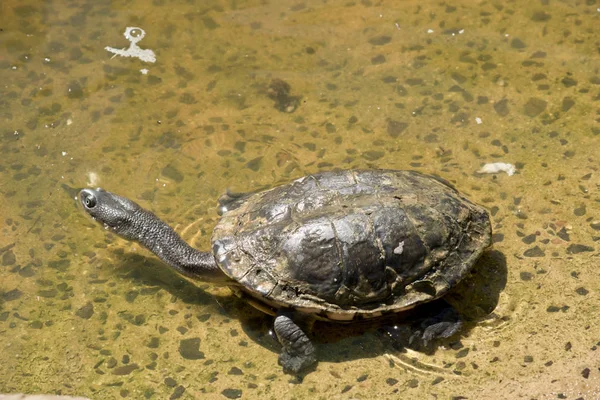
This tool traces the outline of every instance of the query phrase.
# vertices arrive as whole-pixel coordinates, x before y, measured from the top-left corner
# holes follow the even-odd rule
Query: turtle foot
[[[285,349],[279,356],[278,363],[282,366],[285,373],[292,374],[296,374],[305,370],[316,364],[317,360],[314,354],[315,353],[309,354],[293,355],[289,354]]]
[[[300,372],[316,364],[317,361],[315,353],[315,348],[306,334],[293,319],[293,313],[280,313],[276,318],[274,324],[274,329],[278,339],[282,346],[282,351],[279,357],[279,363],[283,368],[284,372],[295,374]]]

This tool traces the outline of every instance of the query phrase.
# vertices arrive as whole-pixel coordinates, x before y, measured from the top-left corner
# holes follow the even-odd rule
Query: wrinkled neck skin
[[[228,284],[233,283],[218,267],[211,252],[201,252],[191,247],[170,227],[149,211],[139,209],[134,212],[132,220],[137,222],[132,223],[126,231],[118,233],[127,238],[137,241],[152,252],[182,275],[201,281],[222,284]]]

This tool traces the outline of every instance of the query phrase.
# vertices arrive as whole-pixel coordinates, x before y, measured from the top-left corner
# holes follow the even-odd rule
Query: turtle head
[[[100,188],[94,189],[88,189],[80,190],[79,197],[81,205],[90,216],[118,235],[129,240],[135,240],[147,248],[181,274],[195,279],[222,284],[229,284],[233,282],[218,267],[212,253],[198,251],[190,246],[171,228],[150,211],[144,209],[134,202],[126,198],[104,190]]]
[[[103,188],[91,189],[87,188],[80,191],[79,196],[80,201],[85,211],[94,219],[121,236],[128,239],[138,239],[136,226],[136,220],[139,219],[139,214],[143,209],[136,203],[128,199],[102,189]]]

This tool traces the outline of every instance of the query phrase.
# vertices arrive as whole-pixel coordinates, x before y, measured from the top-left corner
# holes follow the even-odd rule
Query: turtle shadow
[[[467,335],[480,321],[496,317],[493,312],[507,283],[507,269],[505,256],[500,251],[490,250],[485,252],[475,265],[469,275],[441,299],[421,305],[407,312],[400,313],[392,318],[368,320],[363,322],[348,324],[317,321],[309,335],[317,347],[319,361],[338,363],[358,359],[378,357],[382,355],[397,352],[401,353],[409,349],[432,355],[441,346],[460,349],[460,336]],[[234,295],[216,296],[206,291],[210,286],[201,282],[190,281],[152,257],[121,254],[117,274],[140,285],[159,287],[187,304],[209,307],[226,317],[238,319],[244,332],[249,339],[276,354],[280,352],[281,348],[272,330],[274,318],[259,311]],[[448,339],[436,340],[426,345],[419,341],[411,340],[427,321],[438,316],[450,307],[458,313],[463,323],[459,332]],[[303,372],[295,377],[299,384],[303,377],[314,370],[314,368]]]
[[[199,320],[208,320],[211,314],[218,314],[225,317],[239,320],[243,330],[251,340],[274,353],[274,362],[277,362],[277,355],[281,351],[281,347],[272,330],[274,317],[267,315],[253,307],[232,293],[227,295],[215,295],[207,291],[211,285],[199,281],[197,282],[184,277],[154,257],[147,257],[136,254],[119,254],[119,262],[116,266],[116,272],[120,279],[127,279],[139,286],[144,286],[148,289],[159,288],[187,304],[196,306],[196,310],[202,314],[197,316]]]
[[[319,361],[338,363],[358,359],[379,357],[384,354],[405,353],[408,349],[427,354],[434,354],[440,346],[455,349],[461,348],[460,338],[467,335],[480,321],[497,318],[494,311],[507,282],[507,271],[506,258],[501,252],[494,250],[487,250],[474,266],[470,274],[442,298],[419,306],[409,311],[401,313],[391,318],[369,320],[358,323],[346,324],[316,321],[310,336],[317,347]],[[235,311],[247,336],[259,344],[277,353],[281,348],[271,333],[273,318],[260,313],[247,314],[245,309]],[[448,314],[448,310],[454,310],[462,322],[461,330],[447,339],[438,339],[428,343],[414,339],[423,331],[423,327],[432,320]],[[303,377],[313,370],[308,370],[296,377],[300,383]]]
[[[116,272],[119,278],[129,280],[138,285],[148,289],[157,288],[164,290],[187,304],[206,306],[212,304],[218,303],[214,296],[206,291],[210,286],[201,282],[194,282],[184,277],[168,267],[161,261],[153,257],[147,257],[136,254],[119,254],[119,261],[116,266]]]

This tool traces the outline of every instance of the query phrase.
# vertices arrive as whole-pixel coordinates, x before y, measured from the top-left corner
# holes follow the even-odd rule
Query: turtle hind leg
[[[315,365],[317,361],[315,353],[315,348],[306,334],[294,320],[292,313],[279,313],[275,319],[274,324],[274,330],[278,339],[282,346],[282,351],[279,356],[279,363],[283,368],[284,372],[295,374]]]
[[[449,338],[460,332],[463,325],[463,320],[457,311],[449,304],[443,300],[436,300],[435,302],[422,305],[409,311],[392,326],[385,324],[378,330],[382,337],[398,351],[404,351],[408,348],[421,352],[429,353],[434,351],[437,341]]]

